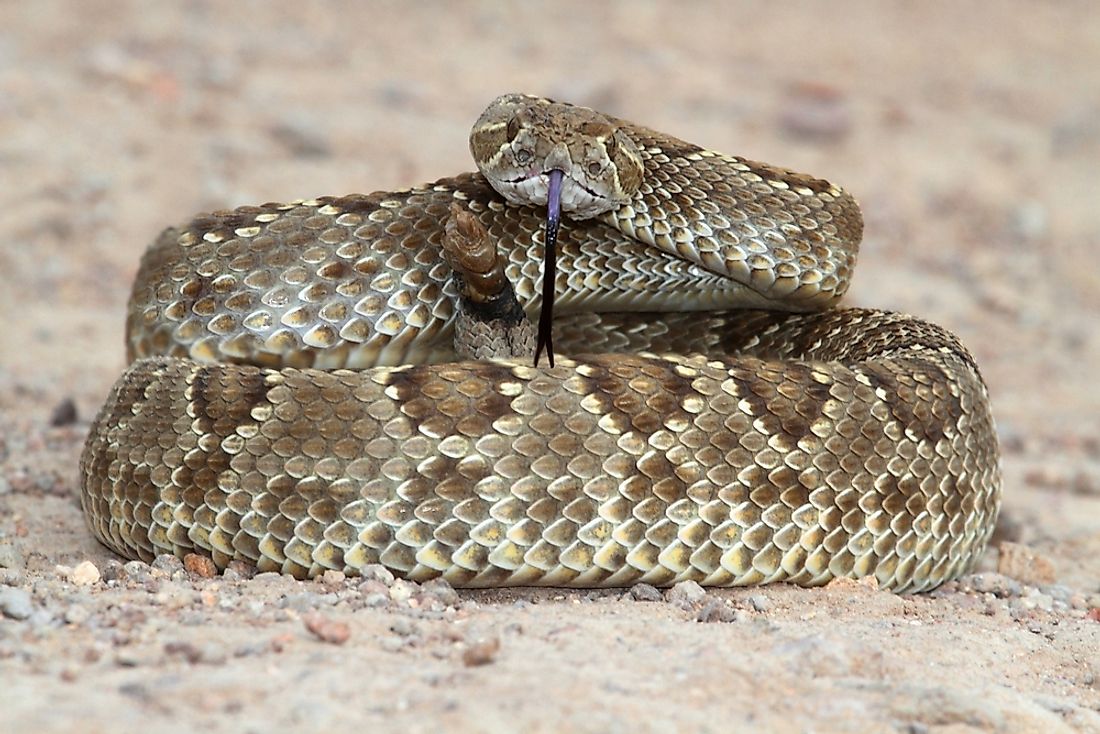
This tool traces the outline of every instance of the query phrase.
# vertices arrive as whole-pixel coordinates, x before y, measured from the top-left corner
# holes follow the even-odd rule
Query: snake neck
[[[767,305],[784,310],[813,310],[834,305],[846,291],[856,261],[863,228],[862,214],[855,199],[841,188],[825,180],[743,158],[721,154],[639,126],[623,123],[641,152],[645,176],[631,202],[602,216],[601,220],[628,237],[695,264],[716,275],[731,280],[760,298],[753,306]]]

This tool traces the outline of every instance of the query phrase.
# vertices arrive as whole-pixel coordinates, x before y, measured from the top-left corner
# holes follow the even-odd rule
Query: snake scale
[[[159,553],[208,555],[221,568],[234,559],[301,577],[380,564],[414,581],[442,576],[456,586],[669,584],[689,579],[708,585],[821,584],[835,577],[870,577],[899,592],[929,589],[966,571],[985,547],[995,523],[1001,492],[997,442],[987,392],[971,354],[946,329],[902,314],[834,307],[847,288],[862,234],[862,217],[853,197],[827,181],[709,150],[585,108],[514,93],[496,99],[475,123],[469,143],[479,170],[411,189],[216,211],[164,232],[145,253],[131,294],[127,324],[129,364],[93,423],[81,460],[83,510],[96,537],[123,556],[147,560]],[[465,359],[454,327],[491,275],[446,254],[459,215],[498,274],[497,284],[530,315],[547,312],[540,266],[553,275],[555,365],[533,360],[528,345],[494,359]],[[556,245],[544,247],[558,210],[564,218]]]

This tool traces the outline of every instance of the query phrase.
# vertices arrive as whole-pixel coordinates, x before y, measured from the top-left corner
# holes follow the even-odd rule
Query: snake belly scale
[[[997,442],[987,391],[972,357],[953,335],[936,325],[893,312],[835,307],[848,286],[863,228],[858,206],[847,193],[826,181],[705,149],[591,110],[520,94],[496,99],[474,125],[470,146],[480,170],[408,190],[216,211],[164,232],[145,253],[133,288],[126,325],[130,363],[92,425],[81,461],[82,505],[95,536],[123,556],[149,560],[159,553],[209,555],[220,568],[235,559],[302,577],[380,563],[414,581],[441,576],[457,586],[671,584],[688,578],[708,585],[820,584],[836,577],[870,577],[896,590],[927,590],[966,571],[985,547],[996,520],[1001,493]],[[453,205],[471,213],[495,246],[516,296],[528,314],[538,313],[549,170],[561,171],[562,232],[556,250],[554,343],[561,354],[552,368],[522,357],[463,361],[454,352],[458,289],[441,247]]]

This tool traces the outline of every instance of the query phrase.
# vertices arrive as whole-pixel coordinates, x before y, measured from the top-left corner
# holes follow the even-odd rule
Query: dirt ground
[[[0,730],[12,732],[201,731],[453,731],[1100,732],[1100,393],[1095,389],[1100,301],[1100,5],[1090,2],[586,3],[59,2],[0,4],[0,438]],[[77,461],[90,419],[123,366],[123,306],[140,253],[160,228],[210,208],[407,186],[470,168],[466,133],[483,106],[500,92],[523,90],[587,104],[711,147],[823,175],[853,191],[865,207],[866,237],[849,302],[914,312],[955,330],[973,350],[991,387],[1004,454],[1005,495],[997,537],[979,573],[926,596],[898,596],[853,583],[818,589],[547,591],[454,592],[447,587],[332,575],[313,583],[237,570],[216,579],[162,557],[155,566],[119,563],[85,529],[77,499]]]

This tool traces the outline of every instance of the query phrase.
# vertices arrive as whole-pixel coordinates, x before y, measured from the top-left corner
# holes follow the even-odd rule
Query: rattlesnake
[[[160,552],[208,554],[220,568],[235,559],[302,577],[380,563],[415,581],[441,575],[457,586],[670,584],[690,578],[704,584],[823,583],[836,576],[868,577],[896,590],[926,590],[966,571],[990,539],[1000,500],[998,449],[986,388],[970,353],[946,330],[908,316],[875,310],[833,308],[847,289],[863,228],[853,197],[827,181],[712,151],[588,109],[523,95],[506,95],[493,102],[472,128],[471,149],[480,170],[412,189],[215,211],[162,234],[144,255],[130,299],[127,333],[131,362],[91,427],[81,462],[83,509],[97,538],[124,556],[148,560]],[[534,362],[522,346],[507,360],[456,360],[454,328],[485,275],[532,314],[550,309],[537,292],[545,242],[543,209],[566,217],[556,249],[556,365]],[[499,258],[495,279],[443,256],[447,222],[461,216]]]

